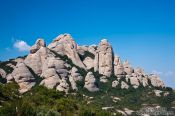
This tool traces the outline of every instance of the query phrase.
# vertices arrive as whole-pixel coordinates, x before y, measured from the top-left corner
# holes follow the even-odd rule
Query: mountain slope
[[[173,101],[175,101],[175,96],[171,88],[165,87],[164,83],[160,80],[158,76],[154,74],[145,74],[144,70],[140,68],[133,69],[127,60],[122,64],[120,57],[114,55],[112,47],[108,41],[104,38],[98,45],[84,46],[80,46],[76,44],[71,35],[67,34],[62,34],[57,37],[47,47],[43,39],[38,39],[35,44],[31,47],[30,52],[27,56],[21,57],[4,62],[0,62],[0,74],[1,82],[6,85],[15,82],[19,87],[19,94],[25,97],[25,95],[33,91],[36,87],[40,86],[44,86],[49,89],[63,92],[69,96],[74,95],[75,99],[81,96],[81,101],[82,101],[89,105],[93,105],[97,106],[102,109],[108,109],[113,110],[110,112],[116,112],[127,111],[123,113],[131,111],[129,109],[136,111],[144,107],[150,107],[159,106],[166,107],[170,109],[173,107]]]

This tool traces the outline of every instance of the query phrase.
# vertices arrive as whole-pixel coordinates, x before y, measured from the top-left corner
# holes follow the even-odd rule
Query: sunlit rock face
[[[152,86],[156,87],[160,87],[161,88],[165,87],[164,83],[162,83],[164,82],[160,80],[159,76],[155,75],[156,74],[152,74],[149,76]]]
[[[25,62],[18,62],[18,63],[15,68],[13,72],[12,71],[12,76],[14,79],[17,84],[18,82],[18,84],[20,88],[19,92],[20,91],[22,93],[23,93],[31,89],[35,84],[35,79],[31,72],[30,71],[24,63]]]
[[[54,39],[52,43],[48,45],[48,48],[55,51],[59,54],[68,56],[72,61],[73,63],[82,68],[85,68],[85,66],[82,61],[81,61],[79,56],[77,52],[77,45],[73,39],[70,34],[62,34],[60,35]]]
[[[95,56],[95,66],[96,64],[95,69],[97,71],[99,71],[99,73],[104,75],[108,77],[110,77],[112,75],[113,69],[113,53],[111,45],[110,45],[106,39],[103,39],[99,44],[97,52]]]
[[[152,74],[150,75],[145,73],[143,69],[139,67],[134,69],[131,65],[127,59],[124,63],[118,55],[114,55],[112,46],[110,44],[106,39],[100,41],[99,45],[77,45],[76,43],[70,34],[62,34],[58,36],[47,46],[43,39],[39,38],[31,48],[29,53],[26,57],[22,58],[17,58],[13,60],[16,63],[7,63],[7,68],[11,67],[11,72],[7,71],[1,65],[0,70],[0,78],[6,79],[7,83],[14,81],[17,82],[20,88],[19,91],[22,93],[26,92],[31,89],[35,85],[42,85],[50,89],[54,89],[68,93],[71,91],[79,91],[79,89],[86,89],[91,92],[95,92],[101,90],[100,85],[104,85],[106,84],[113,89],[126,89],[133,88],[137,89],[140,87],[158,88],[160,89],[165,87],[164,83],[160,79],[157,75]]]
[[[125,76],[126,72],[125,74],[123,63],[121,61],[120,57],[116,55],[114,58],[114,75],[120,78],[125,77]]]
[[[88,73],[85,78],[85,83],[84,87],[90,91],[91,92],[99,91],[99,87],[98,89],[97,86],[95,84],[96,80],[92,72],[88,72]]]
[[[130,74],[134,73],[134,70],[131,65],[130,65],[128,60],[127,60],[123,63],[124,71],[125,71],[127,75],[132,75]]]

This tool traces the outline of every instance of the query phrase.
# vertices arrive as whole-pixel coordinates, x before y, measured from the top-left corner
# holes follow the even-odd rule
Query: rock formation
[[[124,77],[125,73],[124,68],[119,56],[115,56],[114,59],[114,72],[115,76],[120,77],[118,78]]]
[[[127,59],[123,64],[124,70],[126,73],[126,74],[131,75],[134,71],[134,70],[129,63]]]
[[[162,82],[159,77],[157,75],[153,74],[152,74],[149,76],[152,86],[156,87],[160,87],[161,88],[165,87],[164,82],[163,84],[163,80]]]
[[[105,39],[101,40],[101,41],[97,49],[98,49],[95,60],[96,60],[95,65],[98,65],[95,67],[99,67],[95,70],[98,71],[99,71],[99,73],[104,75],[108,77],[110,77],[112,73],[113,69],[113,53],[111,45],[110,45],[106,39]]]
[[[38,39],[35,44],[35,45],[32,46],[30,50],[30,54],[26,57],[25,61],[24,61],[26,65],[32,68],[35,73],[40,75],[42,72],[42,65],[45,61],[46,57],[50,54],[47,52],[49,52],[47,48],[46,49],[46,45],[43,39]]]
[[[42,47],[46,47],[46,44],[44,40],[40,38],[40,39],[37,40],[35,44],[35,45],[32,46],[30,50],[31,55],[32,54],[35,53]]]
[[[20,91],[22,93],[23,93],[31,89],[35,84],[35,79],[34,77],[27,66],[22,62],[19,62],[16,66],[13,72],[12,71],[12,76],[14,79],[18,84],[20,88],[19,92]]]
[[[73,39],[70,34],[62,34],[57,37],[47,47],[44,39],[38,39],[32,47],[31,46],[30,52],[26,57],[13,59],[15,60],[12,61],[17,63],[7,63],[5,69],[3,65],[0,68],[0,77],[6,79],[8,83],[14,80],[19,84],[20,88],[20,92],[23,93],[29,90],[36,84],[36,81],[39,77],[41,80],[38,85],[43,85],[50,89],[54,89],[68,93],[70,89],[77,91],[81,87],[86,89],[91,92],[99,91],[100,87],[98,84],[101,83],[106,84],[110,84],[113,89],[119,87],[122,89],[127,89],[131,87],[136,89],[141,86],[146,87],[151,87],[164,88],[165,86],[158,76],[153,74],[151,75],[146,74],[143,69],[139,67],[135,69],[130,65],[128,61],[122,62],[119,56],[113,54],[112,47],[106,39],[100,41],[99,45],[89,45],[91,46],[86,45],[80,46],[82,45],[77,45]],[[11,72],[4,70],[11,67]]]
[[[112,82],[112,87],[114,87],[114,88],[119,85],[119,82],[116,80]]]
[[[48,45],[48,48],[55,51],[59,54],[68,56],[72,61],[73,63],[82,68],[86,68],[85,67],[82,61],[81,61],[79,56],[77,52],[77,45],[73,39],[70,34],[62,34],[60,35],[54,39],[52,43]]]
[[[130,77],[130,81],[131,85],[135,88],[138,88],[140,84],[138,78],[134,76],[135,77]]]
[[[121,83],[121,89],[128,89],[129,87],[127,83],[123,81]]]
[[[94,92],[99,90],[95,84],[96,80],[92,72],[88,72],[88,73],[85,78],[85,83],[84,87],[90,91],[90,92]]]
[[[0,69],[0,76],[3,78],[7,77],[6,76],[6,72],[2,69]]]

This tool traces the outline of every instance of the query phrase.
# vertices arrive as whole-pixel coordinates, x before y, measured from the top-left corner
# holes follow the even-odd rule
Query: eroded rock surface
[[[12,75],[11,75],[18,84],[20,86],[20,90],[18,90],[22,93],[23,93],[31,89],[35,84],[35,79],[32,74],[28,68],[25,64],[24,62],[19,62],[16,66],[13,72],[12,71]]]
[[[133,87],[136,89],[141,86],[146,87],[153,87],[164,88],[165,86],[158,76],[153,74],[149,75],[145,73],[143,69],[139,67],[135,69],[132,67],[128,61],[122,62],[118,55],[114,55],[112,47],[109,42],[105,39],[100,41],[99,45],[77,45],[70,34],[61,34],[54,39],[52,43],[47,46],[44,40],[40,38],[35,43],[31,48],[30,52],[27,56],[14,59],[10,62],[5,65],[7,66],[0,66],[6,68],[0,69],[0,76],[6,79],[8,83],[13,81],[13,79],[19,84],[20,88],[20,92],[23,93],[31,89],[36,83],[36,79],[39,78],[42,80],[39,83],[37,80],[37,84],[45,86],[50,89],[56,89],[59,91],[63,91],[67,94],[71,89],[77,91],[80,87],[80,82],[83,89],[83,87],[92,92],[99,91],[100,87],[96,83],[110,84],[114,89],[119,87],[122,89],[127,89]],[[7,71],[3,69],[11,67],[12,73],[6,73]]]
[[[88,88],[88,91],[92,92],[99,91],[99,87],[98,89],[97,86],[95,84],[96,80],[92,72],[88,72],[85,78],[85,85],[84,86],[87,90]]]

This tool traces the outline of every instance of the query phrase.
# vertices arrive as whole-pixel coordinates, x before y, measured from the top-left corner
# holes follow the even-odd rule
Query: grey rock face
[[[142,68],[138,67],[134,70],[134,71],[135,74],[140,75],[145,75],[144,70]]]
[[[92,72],[88,72],[85,78],[85,85],[84,86],[87,90],[88,88],[88,91],[92,92],[99,91],[99,90],[95,84],[96,80]]]
[[[154,90],[154,92],[157,97],[161,97],[161,95],[162,91],[160,90]]]
[[[23,93],[29,90],[35,85],[35,81],[34,81],[35,79],[27,67],[23,62],[19,62],[16,66],[13,72],[12,71],[12,76],[18,84],[20,86],[20,90],[18,90],[22,93]]]
[[[84,55],[87,50],[88,52],[88,47],[86,46],[77,46],[77,51],[80,55]]]
[[[95,55],[96,53],[97,47],[99,46],[95,45],[91,45],[88,47],[88,51],[93,54]]]
[[[31,55],[32,54],[35,53],[42,47],[46,47],[46,44],[44,40],[40,38],[40,39],[37,40],[35,44],[35,45],[32,46],[30,50]]]
[[[135,77],[130,77],[130,81],[131,85],[135,88],[138,88],[140,85],[138,78],[134,76]]]
[[[128,84],[123,81],[121,83],[121,88],[124,89],[128,89],[129,88]]]
[[[33,69],[36,74],[41,74],[42,72],[42,67],[41,58],[39,54],[35,53],[33,54],[29,54],[25,60],[24,62],[27,64],[25,65],[27,65]]]
[[[6,77],[7,81],[7,83],[11,82],[13,79],[13,78],[12,74],[8,74]]]
[[[113,51],[111,46],[106,39],[100,41],[99,46],[93,45],[88,46],[88,45],[81,46],[76,44],[70,34],[61,34],[52,41],[47,47],[43,39],[38,39],[35,44],[30,48],[30,53],[27,57],[14,59],[15,62],[18,62],[17,65],[12,63],[6,65],[15,69],[11,74],[7,74],[3,69],[0,69],[0,76],[7,79],[7,82],[11,82],[14,78],[19,85],[21,94],[31,89],[31,87],[35,85],[35,80],[34,75],[40,76],[42,79],[40,85],[43,85],[50,89],[55,88],[59,91],[63,91],[67,93],[71,88],[77,91],[78,89],[77,85],[77,81],[83,81],[83,78],[85,78],[85,84],[84,87],[88,89],[91,93],[99,90],[96,84],[96,79],[99,78],[99,81],[105,84],[116,75],[116,80],[111,83],[111,86],[115,88],[116,87],[121,85],[121,89],[128,89],[130,85],[137,89],[140,85],[147,86],[151,87],[149,81],[153,87],[158,87],[162,88],[166,86],[164,84],[157,75],[149,75],[149,76],[145,73],[143,69],[139,68],[133,69],[131,65],[130,65],[128,61],[122,62],[119,56],[113,56]],[[94,68],[94,72],[97,72],[103,76],[95,78],[92,72]],[[83,68],[87,73],[86,78],[81,76],[85,74],[80,74]],[[122,79],[126,80],[126,82],[123,81],[121,82]],[[65,58],[66,55],[69,59]],[[81,71],[77,70],[81,68]]]
[[[6,77],[6,72],[2,69],[0,69],[0,77],[1,75],[3,79],[4,78]]]
[[[55,38],[54,40],[50,45],[49,43],[48,48],[57,52],[57,53],[62,55],[66,55],[71,59],[73,63],[80,67],[85,69],[85,67],[81,60],[80,59],[80,58],[77,51],[77,45],[73,39],[70,34],[62,34]]]
[[[36,52],[28,55],[24,61],[26,65],[33,69],[34,72],[39,75],[42,73],[42,67],[47,58],[47,57],[52,56],[54,55],[52,54],[51,53],[48,48],[44,47],[40,47],[40,49]]]
[[[69,80],[71,84],[72,89],[77,91],[78,89],[76,84],[76,80],[71,76],[69,76]]]
[[[95,63],[97,66],[96,65],[96,70],[98,70],[100,74],[102,74],[108,77],[110,77],[112,73],[113,69],[113,62],[112,57],[113,59],[113,53],[111,45],[110,45],[106,39],[103,40],[102,39],[98,47],[98,53],[96,55],[97,58],[94,59],[98,61],[95,61]]]
[[[60,82],[60,79],[58,75],[53,75],[55,76],[52,76],[48,78],[42,80],[40,84],[41,85],[42,85],[50,89],[52,89],[57,86]]]
[[[156,75],[153,74],[149,76],[149,78],[151,82],[151,84],[155,87],[159,87],[164,88],[165,86],[163,82],[164,81],[161,81],[159,77]]]
[[[134,69],[132,67],[129,63],[127,59],[123,64],[124,70],[126,73],[126,74],[131,75],[133,72],[134,74]]]
[[[123,77],[125,74],[124,68],[119,56],[115,56],[114,59],[114,72],[115,76],[119,77]]]
[[[43,65],[42,69],[43,71],[41,75],[44,78],[42,82],[40,83],[43,85],[49,88],[52,88],[56,86],[60,83],[61,79],[65,79],[68,75],[68,71],[66,69],[65,64],[64,66],[65,62],[64,61],[57,57],[58,58],[52,57],[48,57]]]
[[[100,76],[100,82],[104,83],[108,82],[108,80],[106,76],[102,76],[101,78]]]
[[[120,83],[116,80],[112,82],[112,87],[114,87],[114,88],[118,86],[119,84]]]
[[[81,81],[83,77],[82,78],[81,74],[78,73],[78,69],[75,67],[72,68],[70,74],[71,72],[71,75],[75,81]]]
[[[68,93],[69,89],[69,85],[66,81],[66,80],[63,79],[59,82],[61,83],[57,86],[56,90],[66,92],[64,93]]]
[[[83,62],[88,70],[89,69],[90,69],[94,67],[94,60],[91,58],[90,57],[86,57]]]

